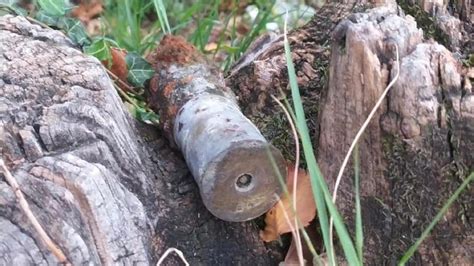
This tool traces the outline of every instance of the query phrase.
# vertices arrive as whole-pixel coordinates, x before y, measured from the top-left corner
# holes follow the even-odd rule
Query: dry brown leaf
[[[111,64],[108,60],[103,61],[102,63],[113,73],[123,81],[127,81],[128,70],[125,58],[127,54],[125,50],[113,47],[110,49],[112,60]]]
[[[297,266],[301,265],[299,262],[299,260],[297,252],[297,248],[294,235],[292,238],[290,246],[285,257],[284,264],[286,266]],[[308,265],[306,262],[311,261],[308,257],[308,252],[303,252],[304,255],[307,255],[303,257],[304,261],[304,265]],[[303,242],[304,247],[306,247],[305,242]],[[309,255],[311,255],[310,252]]]
[[[284,264],[286,266],[300,265],[298,257],[296,244],[294,236],[292,236],[291,243],[289,248],[285,257]]]
[[[248,6],[251,1],[247,0],[236,1],[232,0],[226,0],[222,1],[219,7],[219,11],[222,12],[232,12],[236,11],[237,14],[242,14],[245,12],[245,8]]]
[[[128,71],[127,64],[125,58],[127,54],[126,50],[121,49],[114,47],[112,47],[110,51],[111,51],[112,62],[107,61],[109,60],[102,61],[102,64],[108,69],[122,81],[126,84],[128,85],[127,81]],[[127,91],[130,89],[124,86],[120,83],[118,84],[123,90]]]
[[[103,31],[101,30],[102,26],[102,21],[101,23],[100,19],[92,19],[94,20],[90,20],[85,26],[86,26],[86,30],[89,36],[96,36],[101,35]]]
[[[218,44],[214,42],[213,42],[206,44],[206,45],[204,49],[206,52],[210,52],[214,51],[218,48]]]
[[[266,214],[265,219],[266,226],[264,230],[260,232],[260,236],[266,243],[277,239],[280,235],[291,231],[290,224],[289,226],[287,220],[285,217],[285,212],[286,212],[291,222],[294,223],[295,214],[293,211],[292,206],[294,175],[295,168],[293,164],[288,165],[287,188],[289,192],[289,195],[283,195],[280,200],[281,204],[278,203]],[[298,174],[298,180],[296,192],[296,214],[305,228],[314,218],[316,214],[316,207],[313,196],[311,186],[309,174],[305,170],[299,169]]]
[[[283,262],[278,265],[291,266],[295,266],[300,265],[297,253],[296,244],[294,236],[292,236],[292,238],[290,246],[285,257],[285,258],[284,262]],[[307,241],[302,241],[302,249],[303,253],[304,265],[316,265],[316,263],[314,263],[313,256],[306,242]],[[323,266],[329,265],[328,259],[326,253],[319,254],[319,259],[321,263],[321,265],[325,265]]]
[[[72,10],[71,15],[86,24],[94,18],[100,15],[101,12],[103,11],[102,2],[101,0],[82,0],[79,5]]]

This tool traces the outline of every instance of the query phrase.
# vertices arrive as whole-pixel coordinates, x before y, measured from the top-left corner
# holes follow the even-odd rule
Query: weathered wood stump
[[[401,75],[383,105],[372,121],[360,142],[362,206],[365,235],[365,262],[371,265],[393,264],[418,237],[444,203],[474,167],[474,99],[471,83],[463,74],[462,65],[448,49],[431,40],[426,40],[412,17],[408,16],[394,3],[387,3],[380,7],[353,14],[343,7],[334,21],[343,21],[333,30],[328,20],[331,16],[316,17],[307,25],[289,34],[292,52],[312,134],[321,169],[332,191],[337,174],[350,144],[380,95],[399,69]],[[279,65],[285,63],[280,37],[276,37],[267,45],[260,45],[253,53],[253,60],[246,60],[227,79],[233,85],[243,104],[249,101],[254,110],[247,111],[262,128],[277,128],[281,134],[289,130],[286,123],[277,124],[274,120],[252,114],[274,108],[273,103],[267,100],[270,94],[288,93],[286,68]],[[472,224],[474,196],[472,186],[460,198],[422,246],[412,261],[417,265],[434,264],[470,265],[474,259],[474,231]],[[353,225],[353,174],[350,166],[343,177],[338,198],[338,205],[349,224]],[[329,28],[332,38],[312,34],[317,30],[310,25],[322,25],[318,30]],[[395,43],[400,53],[400,67],[395,64]],[[290,141],[278,148],[293,152]],[[320,69],[329,69],[327,84],[324,74]],[[330,56],[322,51],[330,49]]]
[[[405,16],[393,7],[381,7],[362,14],[357,14],[342,23],[332,49],[328,91],[322,105],[318,157],[321,168],[328,181],[333,184],[344,156],[355,135],[389,81],[400,71],[400,77],[391,90],[382,109],[375,116],[360,142],[362,203],[364,214],[367,258],[374,258],[368,261],[376,264],[394,262],[413,243],[444,203],[474,167],[473,153],[474,145],[474,95],[463,87],[462,66],[445,47],[431,41],[423,42],[423,33],[417,28],[413,18]],[[472,262],[474,229],[466,221],[474,211],[472,204],[473,196],[472,190],[465,193],[433,233],[430,240],[423,245],[414,261],[421,263],[434,263],[466,265]],[[353,187],[351,174],[346,174],[343,178],[338,201],[346,217],[353,216]],[[394,43],[398,46],[400,61],[399,67],[395,64]]]
[[[52,239],[62,250],[73,265],[88,264],[106,264],[145,265],[154,264],[169,246],[181,249],[191,264],[219,265],[236,264],[272,264],[281,259],[278,254],[265,247],[258,237],[258,229],[254,223],[227,223],[212,216],[203,205],[196,186],[180,156],[171,150],[156,128],[140,124],[129,116],[105,71],[96,59],[84,55],[61,33],[34,25],[20,17],[5,16],[0,18],[0,147],[1,155],[17,180],[34,214]],[[57,265],[56,258],[50,253],[17,204],[13,189],[0,177],[0,265]],[[179,265],[178,259],[172,256],[165,261],[165,265]]]

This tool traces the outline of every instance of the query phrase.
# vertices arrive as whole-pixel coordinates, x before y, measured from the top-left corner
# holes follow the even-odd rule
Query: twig
[[[162,265],[163,261],[168,257],[171,252],[175,252],[180,258],[184,263],[187,266],[189,266],[189,264],[185,258],[183,252],[177,249],[172,247],[173,248],[168,248],[165,252],[160,258],[158,261],[156,266],[158,266]]]
[[[155,111],[151,110],[148,106],[141,107],[137,104],[135,102],[131,97],[116,84],[115,83],[113,84],[118,93],[124,98],[126,102],[130,103],[132,105],[136,108],[141,108],[148,112],[151,112],[156,114]],[[148,120],[153,123],[152,124],[156,125],[159,124],[159,120]]]
[[[118,93],[124,98],[125,98],[126,101],[133,105],[137,108],[139,107],[127,93],[121,89],[118,85],[114,83],[114,86]]]
[[[354,149],[357,143],[367,127],[373,117],[385,98],[388,92],[398,79],[400,70],[399,69],[399,56],[398,47],[396,43],[394,43],[396,55],[396,69],[397,71],[395,76],[388,85],[378,100],[365,121],[357,133],[344,159],[336,180],[335,187],[333,192],[333,196],[332,200],[334,204],[336,203],[338,188],[340,184],[345,168]],[[333,218],[331,215],[330,220],[330,239],[331,247],[334,248],[333,243]],[[332,259],[335,264],[334,258],[332,258]]]
[[[283,110],[287,118],[291,128],[295,142],[295,147],[296,149],[294,177],[293,188],[293,197],[292,201],[293,209],[295,216],[295,220],[294,222],[296,230],[294,234],[296,238],[295,240],[299,261],[301,265],[304,265],[304,261],[303,257],[301,237],[299,232],[298,225],[298,220],[296,200],[296,194],[298,178],[299,162],[300,151],[298,134],[294,124],[291,116],[288,111],[285,107],[275,96],[271,95],[271,96]]]
[[[29,16],[25,16],[26,19],[30,22],[34,24],[36,24],[46,29],[50,29],[55,30],[53,29],[48,25],[44,23]]]
[[[294,238],[295,236],[295,232],[298,231],[298,227],[294,227],[292,224],[288,214],[286,211],[284,206],[280,199],[279,201],[278,199],[278,204],[281,209],[282,209],[284,216],[285,219],[293,235]],[[301,260],[298,254],[300,265],[304,265],[304,263],[302,259]],[[275,194],[275,197],[279,198],[279,196]],[[298,247],[297,248],[298,250]]]
[[[48,235],[32,212],[16,180],[5,165],[4,161],[0,157],[0,166],[7,182],[12,188],[16,196],[22,210],[25,214],[39,235],[42,241],[53,254],[61,264],[71,265],[66,257],[62,251],[53,241]]]
[[[131,93],[137,94],[134,87],[131,86],[122,80],[116,75],[106,67],[104,66],[105,69],[107,73],[112,79],[112,80],[121,84],[121,85],[125,87],[128,92],[133,92]]]

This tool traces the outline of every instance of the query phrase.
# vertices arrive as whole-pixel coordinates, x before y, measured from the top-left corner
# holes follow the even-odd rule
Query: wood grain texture
[[[332,44],[328,92],[322,100],[318,159],[321,169],[332,190],[340,166],[353,138],[384,89],[399,69],[400,77],[391,90],[383,106],[376,114],[360,141],[362,207],[364,224],[366,263],[378,265],[394,263],[417,238],[455,189],[474,167],[472,155],[474,127],[472,93],[465,90],[462,84],[462,66],[449,50],[433,41],[425,41],[413,18],[402,14],[396,6],[387,5],[352,15],[350,21],[343,22],[340,37]],[[473,211],[472,204],[472,190],[465,193],[419,250],[412,262],[419,264],[445,264],[468,265],[472,261],[474,228],[465,222]],[[338,195],[338,204],[349,224],[353,224],[353,168],[349,166],[342,180]],[[399,47],[400,67],[396,66],[394,43]]]
[[[474,168],[472,155],[474,136],[472,83],[464,75],[466,71],[456,56],[459,46],[451,50],[427,38],[413,17],[406,15],[394,1],[370,1],[376,7],[370,10],[370,5],[359,5],[362,1],[344,1],[352,4],[329,3],[306,25],[288,34],[308,125],[319,164],[332,192],[339,168],[354,137],[382,92],[395,75],[395,56],[393,44],[397,43],[400,53],[400,77],[360,141],[362,207],[365,239],[365,263],[372,265],[396,264],[401,256],[416,240],[448,198]],[[266,37],[252,50],[242,59],[227,80],[243,103],[249,103],[245,111],[276,144],[288,156],[294,153],[292,138],[288,137],[289,127],[269,99],[272,94],[288,93],[288,80],[285,65],[281,37],[271,38]],[[415,265],[438,264],[469,265],[473,260],[474,233],[472,225],[474,195],[471,187],[460,198],[422,246],[411,262]],[[349,165],[344,176],[338,196],[338,205],[351,230],[353,231],[353,167]],[[312,77],[305,81],[305,73],[312,73]],[[470,53],[468,48],[460,52]]]
[[[174,247],[182,250],[191,265],[228,264],[270,264],[282,258],[277,251],[265,247],[258,237],[258,229],[254,223],[227,223],[212,216],[201,203],[198,190],[180,155],[173,152],[156,128],[138,123],[129,116],[105,71],[96,59],[84,55],[60,32],[42,28],[19,17],[5,16],[0,18],[0,152],[19,184],[33,212],[53,240],[63,251],[72,265],[97,264],[153,265],[167,248]],[[43,245],[17,204],[13,191],[0,175],[0,265],[56,265],[56,260]],[[172,256],[164,262],[168,265],[180,265],[179,260]]]

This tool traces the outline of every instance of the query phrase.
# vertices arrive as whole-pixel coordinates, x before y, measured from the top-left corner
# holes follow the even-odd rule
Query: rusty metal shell
[[[245,221],[263,214],[275,204],[282,189],[276,175],[277,170],[286,177],[286,165],[282,154],[266,140],[252,122],[243,115],[239,108],[234,94],[227,88],[219,72],[211,68],[195,55],[187,56],[180,54],[181,58],[195,58],[184,62],[162,61],[156,61],[157,73],[152,81],[151,97],[161,116],[163,129],[168,137],[181,151],[190,170],[200,189],[202,200],[209,211],[219,218],[229,221]],[[169,59],[170,49],[175,53],[179,53],[176,47],[187,47],[183,53],[193,50],[178,37],[167,37],[155,57]],[[273,157],[275,164],[271,162]]]

